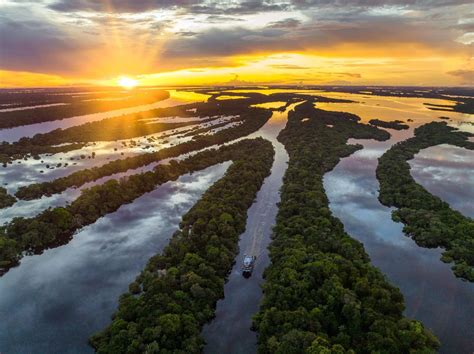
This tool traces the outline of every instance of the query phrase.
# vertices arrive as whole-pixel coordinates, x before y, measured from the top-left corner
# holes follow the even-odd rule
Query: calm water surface
[[[45,251],[42,255],[24,257],[19,267],[12,269],[0,279],[0,353],[5,354],[43,353],[54,354],[94,352],[87,344],[88,336],[110,324],[110,317],[117,307],[118,298],[144,267],[149,258],[163,249],[178,226],[181,217],[198,199],[206,189],[225,173],[229,163],[223,163],[189,175],[184,175],[176,181],[168,183],[124,206],[80,231],[68,245]]]
[[[442,342],[441,353],[469,353],[474,352],[474,284],[465,282],[455,278],[449,266],[440,261],[441,250],[418,247],[413,240],[405,236],[402,230],[404,224],[392,222],[391,217],[391,209],[384,206],[378,201],[378,182],[375,175],[378,157],[394,143],[407,137],[410,133],[395,132],[393,138],[386,142],[379,142],[364,140],[355,142],[362,143],[365,148],[342,160],[334,170],[325,176],[324,185],[330,201],[330,207],[333,212],[344,224],[346,230],[350,235],[363,243],[373,263],[387,276],[391,283],[400,288],[405,298],[406,308],[405,315],[422,321]],[[444,191],[444,195],[450,195],[449,200],[459,200],[467,197]],[[464,167],[451,169],[451,177],[464,174]],[[465,184],[465,189],[474,188],[474,183],[469,187]],[[446,152],[445,159],[449,159],[450,152]]]
[[[88,353],[87,338],[110,323],[110,315],[116,310],[117,300],[152,255],[162,250],[177,227],[181,217],[197,200],[204,191],[225,172],[228,162],[166,184],[85,228],[67,245],[47,251],[43,255],[24,257],[21,266],[10,270],[0,281],[0,353]],[[441,339],[443,353],[473,353],[474,347],[474,284],[463,282],[453,276],[449,266],[439,260],[440,250],[420,248],[402,233],[402,225],[391,220],[391,210],[378,203],[378,183],[375,176],[377,160],[392,144],[412,136],[414,127],[436,119],[441,115],[451,117],[449,124],[468,130],[472,129],[473,116],[452,112],[438,112],[427,109],[424,102],[443,104],[443,100],[414,99],[343,94],[337,93],[332,96],[360,101],[352,104],[317,104],[318,108],[355,113],[365,121],[374,118],[388,120],[409,118],[414,120],[409,131],[390,131],[392,138],[386,142],[363,140],[364,149],[342,160],[331,173],[326,174],[324,182],[332,210],[343,222],[348,233],[363,243],[373,262],[404,294],[407,306],[406,315],[420,320]],[[248,214],[246,230],[239,242],[240,252],[225,288],[225,298],[217,303],[216,318],[202,330],[207,343],[205,353],[256,353],[256,335],[250,329],[252,315],[257,312],[261,296],[262,272],[269,262],[267,251],[280,197],[279,192],[288,159],[287,152],[275,138],[286,123],[287,113],[274,112],[269,122],[251,137],[261,136],[271,141],[276,149],[275,162]],[[472,152],[446,145],[423,150],[410,162],[414,178],[431,192],[439,196],[466,215],[474,216],[470,191],[474,190]],[[19,137],[63,127],[105,118],[90,115],[58,121],[0,131],[0,140],[16,141]],[[39,180],[31,166],[11,166],[0,172],[1,177],[10,181],[9,190],[17,189],[19,180]],[[78,190],[69,190],[62,194],[33,202],[38,210],[48,205],[62,204],[78,195]],[[239,272],[244,254],[258,255],[255,269],[251,278],[245,280]],[[200,100],[201,96],[181,96],[188,93],[173,91],[171,99],[160,102],[169,105]],[[72,170],[52,170],[39,179],[49,180]],[[5,209],[0,221],[15,215],[14,209]],[[29,207],[20,203],[16,206],[24,211]],[[104,162],[87,160],[86,165]]]
[[[414,159],[409,161],[411,168],[411,173],[415,180],[424,187],[431,193],[439,197],[450,204],[451,207],[474,219],[474,151],[455,146],[445,145],[437,145],[421,151],[416,155]]]
[[[251,331],[252,317],[258,310],[262,293],[261,288],[263,271],[269,263],[267,248],[278,209],[277,204],[280,200],[279,192],[288,161],[288,155],[283,145],[276,138],[278,134],[286,125],[288,111],[293,109],[295,105],[291,105],[286,112],[274,112],[268,123],[249,138],[260,136],[272,142],[276,153],[270,176],[266,178],[262,187],[258,193],[256,200],[249,210],[245,233],[241,235],[239,246],[240,251],[224,289],[225,298],[217,302],[216,317],[210,324],[205,326],[202,333],[207,343],[204,352],[212,354],[219,353],[239,353],[246,354],[256,352],[257,338],[255,332]],[[245,254],[257,256],[255,267],[251,277],[245,280],[241,273],[241,265]]]
[[[85,123],[99,121],[108,118],[159,108],[164,108],[184,104],[192,103],[198,101],[204,101],[211,96],[190,92],[173,90],[169,90],[170,96],[169,98],[152,104],[142,105],[121,109],[67,118],[60,120],[34,124],[7,129],[0,130],[0,141],[14,142],[23,137],[31,137],[36,134],[41,133],[46,133],[59,128],[65,129],[74,126],[80,125]]]

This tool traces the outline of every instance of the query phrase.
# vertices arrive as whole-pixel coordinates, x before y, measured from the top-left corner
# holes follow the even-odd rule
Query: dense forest
[[[39,198],[45,195],[49,196],[56,193],[59,193],[71,187],[78,187],[88,182],[96,180],[102,177],[125,171],[147,165],[153,162],[168,158],[177,156],[217,144],[221,144],[250,134],[256,131],[266,123],[271,115],[271,111],[260,109],[243,109],[240,116],[236,120],[243,123],[236,127],[222,130],[212,135],[197,135],[190,141],[154,152],[112,161],[101,166],[82,170],[73,173],[67,176],[50,181],[28,185],[19,188],[15,195],[20,199],[29,200]],[[199,134],[202,131],[197,131],[193,133]],[[207,130],[212,128],[204,128]]]
[[[452,268],[456,276],[474,282],[474,220],[473,220],[450,208],[449,204],[434,196],[415,181],[410,173],[410,166],[407,161],[411,159],[421,150],[438,144],[450,144],[474,150],[474,143],[467,140],[471,134],[458,131],[454,128],[450,127],[444,122],[432,122],[415,129],[415,137],[406,140],[395,145],[380,158],[377,170],[377,177],[380,183],[380,201],[387,206],[394,206],[398,208],[393,214],[393,219],[405,223],[404,232],[415,240],[418,245],[425,247],[441,247],[445,249],[442,256],[443,261],[448,263],[455,262]]]
[[[15,197],[14,197],[8,193],[6,189],[2,187],[0,187],[0,209],[13,205],[16,201]]]
[[[122,205],[131,202],[145,193],[152,191],[156,186],[171,180],[177,179],[180,175],[202,169],[221,162],[234,159],[237,154],[255,155],[255,151],[265,148],[269,143],[261,139],[254,140],[244,140],[235,144],[208,150],[198,153],[179,162],[174,161],[156,166],[153,171],[137,174],[117,180],[113,179],[101,184],[82,191],[80,196],[70,204],[64,207],[49,208],[33,218],[16,217],[10,222],[0,227],[0,274],[17,264],[25,253],[41,253],[44,249],[58,246],[67,243],[76,231],[86,225],[91,224],[101,217],[116,210]]]
[[[323,185],[323,175],[335,167],[341,157],[348,156],[362,146],[346,145],[348,138],[387,140],[390,134],[375,127],[358,123],[357,117],[346,113],[330,112],[314,109],[311,103],[297,106],[294,112],[290,112],[288,126],[279,134],[279,140],[285,145],[290,158],[282,189],[281,200],[272,242],[269,248],[271,263],[265,272],[264,295],[259,313],[254,317],[254,326],[258,334],[258,353],[265,353],[422,353],[434,352],[439,346],[437,339],[418,322],[403,317],[404,303],[403,297],[399,290],[390,284],[379,270],[372,266],[362,244],[345,233],[342,223],[331,214]]]
[[[403,124],[403,121],[398,120],[392,121],[385,121],[377,119],[370,119],[369,124],[380,127],[398,130],[404,130],[409,128],[408,124]]]
[[[250,98],[239,100],[211,100],[204,102],[164,108],[160,108],[113,117],[64,129],[59,129],[43,134],[37,134],[30,138],[25,137],[14,143],[4,142],[0,144],[0,161],[6,165],[16,159],[21,159],[33,155],[48,153],[66,152],[83,147],[85,143],[99,141],[111,141],[149,135],[199,123],[205,123],[222,116],[240,116],[247,113],[251,115],[256,114],[264,108],[249,107],[250,105],[275,101],[286,101],[288,105],[306,98],[313,99],[324,102],[352,102],[350,101],[318,97],[314,98],[306,95],[276,94],[269,95],[253,94],[246,94]],[[168,117],[172,116],[187,117],[196,117],[196,121],[192,121],[184,123],[171,123],[149,122],[149,118]],[[24,115],[28,115],[28,111],[15,111]],[[203,132],[211,129],[206,127]]]
[[[0,129],[10,128],[19,126],[47,122],[83,115],[125,108],[152,103],[163,100],[169,97],[169,92],[161,90],[151,90],[149,91],[137,91],[132,93],[119,99],[94,98],[87,100],[70,100],[66,99],[62,100],[67,104],[45,107],[39,107],[34,109],[16,110],[12,111],[0,112]],[[57,103],[56,99],[51,103]],[[36,102],[42,104],[47,102]]]
[[[228,151],[233,162],[224,176],[212,186],[183,218],[177,231],[162,254],[154,256],[149,262],[145,269],[129,287],[129,292],[121,296],[118,310],[114,316],[111,325],[91,338],[90,343],[99,353],[200,353],[205,343],[200,335],[202,325],[213,318],[216,301],[224,296],[224,283],[236,256],[239,236],[245,229],[247,212],[270,169],[273,161],[273,148],[271,143],[262,139],[246,141],[219,149],[218,153]]]
[[[54,153],[55,149],[60,152],[82,147],[84,143],[100,141],[111,141],[134,138],[172,130],[176,128],[188,126],[199,123],[206,123],[223,116],[241,116],[246,114],[251,115],[264,111],[262,108],[251,108],[241,103],[230,101],[196,103],[174,107],[154,109],[136,113],[117,116],[64,129],[57,129],[47,133],[36,135],[30,138],[25,137],[14,143],[3,142],[0,146],[0,162],[9,162],[32,155],[36,155],[48,152]],[[191,121],[179,123],[166,123],[149,121],[150,118],[169,117],[173,116],[186,117],[195,117],[196,121]]]

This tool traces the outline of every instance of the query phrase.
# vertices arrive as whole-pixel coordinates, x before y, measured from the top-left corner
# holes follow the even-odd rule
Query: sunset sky
[[[274,84],[435,85],[474,85],[474,7],[471,0],[366,0],[212,1],[174,0],[59,0],[47,1],[0,0],[0,87],[100,84],[113,85],[123,76],[139,81],[140,85]]]

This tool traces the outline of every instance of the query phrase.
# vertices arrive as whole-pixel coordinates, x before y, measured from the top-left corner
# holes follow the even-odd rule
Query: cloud
[[[64,12],[86,11],[97,12],[124,13],[136,13],[150,11],[158,9],[177,7],[188,7],[195,4],[199,4],[199,1],[195,0],[162,0],[158,1],[154,0],[110,0],[106,1],[88,0],[59,0],[50,5],[49,8],[57,11]]]
[[[181,57],[203,57],[226,56],[272,52],[282,52],[327,51],[338,46],[359,46],[361,51],[368,46],[378,55],[391,54],[411,56],[411,52],[401,52],[397,46],[389,46],[393,44],[402,44],[406,46],[418,46],[430,49],[435,52],[451,53],[469,51],[466,46],[455,42],[456,34],[451,31],[434,27],[430,24],[413,21],[409,19],[388,17],[382,18],[377,17],[358,21],[339,23],[329,22],[309,23],[293,29],[266,27],[259,29],[255,29],[239,26],[224,29],[216,27],[201,32],[191,38],[176,38],[167,42],[163,49],[163,58],[167,59]]]
[[[251,14],[259,12],[280,11],[288,9],[289,4],[285,3],[276,3],[272,1],[255,0],[239,1],[209,1],[187,0],[112,0],[105,1],[88,0],[58,0],[49,6],[50,9],[63,12],[85,11],[98,12],[127,13],[136,13],[164,9],[185,9],[188,13],[201,14],[227,15],[244,14]]]
[[[311,69],[311,67],[297,65],[291,64],[275,64],[270,66],[277,69],[294,70],[304,70]]]
[[[64,12],[85,11],[102,12],[125,13],[136,13],[170,8],[186,10],[188,13],[223,14],[252,14],[260,12],[285,11],[296,9],[317,9],[323,7],[330,7],[336,9],[341,7],[350,8],[360,8],[365,9],[381,7],[404,7],[414,9],[430,9],[438,7],[456,6],[466,4],[471,4],[471,0],[285,0],[278,1],[264,0],[240,0],[236,1],[214,0],[203,1],[193,0],[109,0],[105,1],[89,0],[57,0],[48,6],[54,10]]]
[[[291,28],[289,29],[298,27],[301,23],[301,21],[297,19],[292,18],[288,18],[283,20],[272,22],[266,27],[271,28],[284,28],[286,29]]]
[[[4,13],[0,18],[0,66],[2,69],[15,70],[27,70],[38,72],[48,72],[55,66],[56,68],[60,67],[63,71],[75,71],[77,67],[73,58],[74,54],[81,51],[85,51],[89,48],[89,44],[77,37],[73,41],[63,32],[61,28],[44,20],[18,18],[18,16],[9,16],[9,13]]]
[[[89,75],[105,77],[122,73],[133,74],[157,73],[181,69],[243,65],[244,60],[234,56],[246,56],[245,63],[249,65],[251,56],[281,53],[297,53],[325,57],[351,59],[360,58],[363,65],[374,66],[373,61],[369,64],[363,64],[365,58],[376,58],[385,65],[390,59],[412,58],[418,59],[468,56],[472,48],[459,42],[460,35],[473,29],[469,17],[474,18],[468,0],[272,0],[225,1],[221,0],[50,0],[42,2],[19,1],[0,9],[0,69],[73,75]],[[300,71],[300,76],[307,67],[298,62],[272,62],[274,69]],[[334,67],[334,72],[351,72],[351,67]],[[454,77],[465,78],[466,74],[450,74]],[[358,77],[345,76],[351,80]],[[457,64],[448,67],[463,67]]]
[[[367,8],[376,7],[404,6],[419,9],[424,9],[436,7],[456,6],[466,4],[471,4],[472,0],[293,0],[291,4],[297,7],[304,8],[323,6],[330,6],[335,8],[343,6],[347,6]]]
[[[474,70],[459,69],[461,70],[457,70],[448,72],[448,74],[458,77],[462,80],[462,84],[473,85],[474,85]]]

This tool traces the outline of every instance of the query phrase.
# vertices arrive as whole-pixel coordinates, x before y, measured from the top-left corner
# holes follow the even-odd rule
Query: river
[[[474,352],[474,284],[462,281],[454,276],[449,265],[440,262],[441,249],[428,249],[417,246],[413,240],[405,236],[402,230],[404,224],[392,222],[391,209],[384,206],[378,201],[378,190],[379,186],[375,173],[378,158],[393,144],[410,136],[411,132],[395,132],[390,130],[394,134],[390,141],[380,142],[369,140],[353,140],[352,143],[361,143],[365,148],[341,160],[334,170],[325,175],[324,184],[330,203],[331,210],[343,223],[347,232],[353,237],[362,242],[374,265],[384,273],[392,284],[400,288],[404,296],[406,305],[405,316],[419,320],[439,338],[442,344],[440,352],[448,354],[468,354]],[[464,171],[462,164],[458,169],[451,168],[451,177],[455,180],[453,176]],[[437,154],[446,154],[442,160],[449,160],[449,152],[443,151],[443,147],[438,147]],[[456,197],[451,192],[450,201],[464,199],[460,194]],[[472,178],[470,185],[464,180],[464,189],[474,188]],[[424,178],[419,173],[417,181]]]
[[[163,249],[178,226],[182,216],[215,181],[223,176],[230,163],[226,162],[189,175],[184,175],[176,181],[166,183],[149,193],[109,214],[78,232],[70,243],[58,248],[47,250],[43,254],[24,257],[20,266],[12,269],[0,279],[0,350],[2,354],[37,353],[60,354],[93,353],[87,343],[89,336],[110,324],[110,317],[117,308],[119,296],[127,290],[128,286],[142,270],[149,258]]]
[[[229,164],[224,163],[165,184],[80,231],[69,244],[37,255],[23,258],[21,266],[12,269],[0,279],[0,348],[2,354],[21,353],[92,353],[87,344],[88,336],[110,324],[110,315],[117,309],[117,300],[152,255],[162,250],[177,227],[181,217],[213,182],[223,175]],[[441,113],[425,108],[426,99],[415,99],[363,96],[364,102],[345,104],[328,103],[316,104],[319,108],[356,113],[365,122],[372,118],[414,120],[407,131],[389,130],[393,137],[384,143],[368,140],[350,141],[364,145],[363,149],[341,160],[334,170],[324,176],[324,184],[333,213],[340,218],[349,234],[363,243],[374,264],[384,273],[392,284],[399,286],[406,300],[406,315],[420,320],[438,336],[443,344],[441,353],[472,353],[474,349],[474,284],[464,282],[454,277],[448,265],[439,261],[441,250],[420,248],[402,232],[402,224],[391,221],[391,210],[378,202],[378,182],[375,176],[377,160],[391,145],[413,135],[413,128],[438,118]],[[250,137],[262,136],[272,142],[276,151],[274,164],[248,213],[247,227],[239,242],[240,251],[224,289],[225,297],[217,303],[216,318],[204,328],[202,333],[207,342],[205,353],[256,353],[256,334],[250,330],[252,315],[256,313],[262,294],[261,287],[263,270],[269,263],[267,250],[280,199],[279,192],[289,157],[276,137],[286,124],[288,112],[294,105],[285,112],[274,112],[267,124]],[[469,199],[474,188],[472,177],[472,157],[465,150],[444,145],[421,151],[410,163],[414,179],[468,216],[473,216]],[[452,112],[441,112],[452,119],[449,124],[465,129],[472,129],[473,116]],[[250,279],[243,278],[240,271],[243,255],[249,253],[257,255],[255,268]],[[338,93],[337,97],[352,99],[356,95]],[[18,134],[27,135],[32,126],[25,126]],[[64,203],[67,194],[58,196],[57,203]],[[38,207],[43,207],[47,201],[38,201]]]
[[[215,319],[204,327],[202,334],[207,343],[203,353],[221,353],[232,354],[243,353],[247,354],[256,352],[257,337],[255,332],[251,331],[252,317],[259,310],[259,303],[262,296],[263,271],[269,265],[268,246],[278,210],[277,204],[280,200],[279,190],[281,188],[289,157],[283,145],[276,139],[279,133],[286,125],[288,112],[293,109],[296,104],[292,104],[285,112],[274,112],[270,120],[257,132],[249,136],[249,138],[262,137],[272,142],[275,149],[275,158],[270,174],[265,180],[257,196],[256,200],[249,210],[245,233],[241,235],[239,243],[239,253],[224,289],[225,298],[217,302]],[[246,279],[242,276],[241,269],[243,258],[245,254],[258,256],[251,277]]]
[[[409,161],[411,168],[411,173],[416,182],[420,184],[424,187],[431,193],[439,197],[448,203],[452,208],[457,210],[469,217],[474,218],[474,151],[454,146],[443,144],[425,149],[416,155],[414,159]]]
[[[0,141],[14,142],[23,137],[31,137],[37,134],[49,132],[56,129],[64,129],[83,124],[102,120],[108,118],[160,108],[165,108],[173,106],[192,103],[200,101],[206,101],[209,95],[200,94],[186,91],[169,90],[170,98],[150,104],[142,105],[115,110],[78,116],[57,120],[5,129],[0,129]]]

